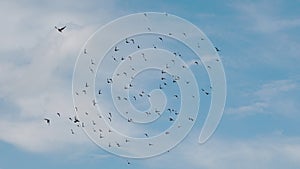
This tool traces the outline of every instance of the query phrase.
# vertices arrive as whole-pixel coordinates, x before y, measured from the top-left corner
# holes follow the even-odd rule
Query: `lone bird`
[[[45,122],[49,125],[50,125],[50,119],[46,118],[44,118]]]
[[[66,27],[66,26],[59,28],[56,26],[55,25],[55,29],[57,29],[57,31],[61,32],[62,34],[62,32]]]

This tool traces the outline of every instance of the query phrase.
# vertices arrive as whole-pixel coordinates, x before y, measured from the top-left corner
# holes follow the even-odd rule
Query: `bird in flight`
[[[62,34],[62,32],[66,27],[66,26],[59,28],[56,26],[55,25],[55,29],[57,29],[57,31],[61,32]]]
[[[44,119],[49,126],[50,124],[50,119],[46,118],[44,118]]]

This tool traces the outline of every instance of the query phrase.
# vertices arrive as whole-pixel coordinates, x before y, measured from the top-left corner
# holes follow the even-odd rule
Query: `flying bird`
[[[50,124],[50,119],[46,118],[44,118],[44,119],[49,126]]]
[[[74,123],[76,123],[81,122],[77,119],[76,115],[74,118]]]
[[[59,28],[56,26],[55,25],[55,29],[57,29],[57,31],[61,32],[62,34],[62,32],[66,27],[66,26]]]

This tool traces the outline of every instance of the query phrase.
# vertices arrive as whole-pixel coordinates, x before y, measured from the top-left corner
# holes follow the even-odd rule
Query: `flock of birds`
[[[71,116],[67,117],[69,122],[73,123],[77,127],[84,127],[87,125],[79,120],[77,116]],[[86,81],[81,91],[76,91],[75,94],[76,96],[88,94],[86,89],[91,85]],[[139,50],[141,47],[141,45],[137,43],[134,38],[127,38],[123,41],[127,44],[134,44]],[[160,78],[161,82],[159,86],[158,85],[159,89],[163,89],[168,85],[166,76],[161,76]],[[139,98],[146,96],[151,98],[151,94],[147,94],[142,90],[138,95],[132,96],[133,100],[137,100]],[[112,56],[112,60],[115,62],[122,61],[126,59],[132,60],[133,59],[130,55],[126,57],[117,58]],[[91,58],[88,67],[93,75],[96,71],[91,67],[95,66],[94,58]],[[59,33],[63,33],[67,26],[59,27],[55,26],[55,28]],[[106,84],[111,85],[115,81],[111,78],[106,78]],[[209,90],[202,88],[201,87],[201,91],[207,96],[211,94]],[[176,83],[181,77],[172,76],[171,82]],[[47,125],[51,125],[51,119],[45,116],[44,120]],[[106,115],[108,121],[111,122],[113,119],[111,112],[108,112],[107,117]],[[173,112],[177,116],[178,114],[175,109],[169,108],[165,111]],[[112,49],[114,53],[115,52],[120,52],[120,47],[116,46]],[[100,139],[105,136],[101,133],[103,129],[97,129],[99,130],[94,129],[94,132],[100,131]],[[124,90],[126,90],[133,87],[133,84],[129,84],[129,85],[124,87]],[[97,94],[102,95],[104,91],[102,89],[98,89]],[[76,134],[74,128],[70,128],[70,132],[72,135]],[[129,100],[129,98],[122,98],[118,95],[117,100]],[[161,69],[161,75],[165,75],[167,74],[166,70]],[[62,117],[60,112],[55,113],[58,119]],[[181,54],[174,52],[174,57],[181,57]],[[84,55],[88,55],[88,49],[84,49],[83,52]],[[162,42],[165,39],[159,35],[158,40]],[[97,102],[93,99],[91,105],[96,106]],[[176,94],[172,95],[177,99],[181,95]],[[193,63],[196,65],[200,64],[200,61],[194,61]],[[172,122],[172,121],[176,120],[172,117],[167,119]],[[149,133],[145,132],[144,135],[145,137],[149,137]],[[143,59],[147,62],[147,58],[142,54]],[[116,143],[116,147],[121,147],[120,143]],[[157,114],[162,113],[158,110],[154,110]],[[92,125],[96,126],[96,122],[92,121]],[[218,53],[220,51],[216,46],[215,49]],[[75,111],[78,112],[78,107],[75,106]],[[133,119],[128,119],[128,122],[133,122]],[[196,119],[189,118],[190,121],[194,121]],[[128,72],[121,73],[126,76]],[[125,142],[129,142],[130,140],[126,138]],[[153,47],[155,49],[158,47],[154,44]],[[166,64],[165,69],[168,69],[168,64]],[[134,67],[131,67],[131,70],[135,71]],[[89,116],[88,112],[85,112],[85,115]],[[153,146],[153,144],[149,142],[149,146]],[[130,161],[127,160],[127,164],[131,164]],[[184,36],[187,36],[187,33],[183,33]],[[211,69],[211,66],[207,66],[208,69]],[[168,131],[164,134],[170,134]],[[98,118],[102,118],[101,114]],[[110,147],[113,145],[109,144],[108,146]],[[216,59],[217,63],[220,60]],[[122,74],[117,74],[118,77]],[[173,59],[172,62],[176,62]],[[184,65],[182,68],[186,68]],[[135,77],[131,77],[132,80]],[[210,90],[213,88],[210,86]],[[146,16],[148,14],[143,14]],[[150,113],[149,111],[145,113]],[[204,40],[203,38],[200,40]],[[188,83],[190,82],[185,82]]]

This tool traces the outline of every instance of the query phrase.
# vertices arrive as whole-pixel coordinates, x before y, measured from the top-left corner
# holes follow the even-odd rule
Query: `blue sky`
[[[298,100],[300,102],[300,72],[299,68],[300,59],[298,50],[300,46],[300,1],[296,0],[286,1],[282,0],[242,1],[226,0],[214,1],[123,1],[119,0],[105,1],[13,1],[4,0],[0,2],[0,20],[2,24],[0,30],[0,169],[22,168],[26,169],[45,168],[148,168],[196,168],[206,169],[259,168],[300,168],[300,117]],[[125,15],[145,11],[168,12],[188,20],[200,28],[219,49],[227,79],[227,99],[224,114],[219,127],[209,141],[202,145],[197,144],[199,132],[205,118],[205,113],[200,115],[196,124],[185,140],[170,152],[153,158],[140,160],[130,160],[131,164],[127,165],[127,159],[117,157],[102,150],[90,141],[81,129],[75,127],[68,121],[68,117],[73,116],[72,87],[72,76],[75,63],[81,48],[90,35],[106,23]],[[60,26],[67,25],[67,29],[61,35],[54,29],[55,25]],[[51,126],[44,125],[43,117],[53,118]],[[70,135],[70,128],[74,128],[76,135]],[[56,117],[56,112],[61,112],[61,118]]]

